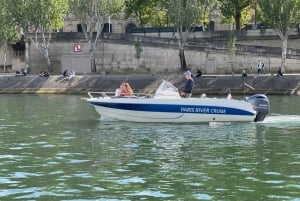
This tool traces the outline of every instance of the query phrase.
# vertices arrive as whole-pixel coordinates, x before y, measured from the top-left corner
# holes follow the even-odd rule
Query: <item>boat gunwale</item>
[[[100,92],[90,91],[89,90],[88,95],[91,99],[100,98],[136,98],[134,99],[139,98],[153,98],[154,96],[154,94],[144,93],[133,93],[133,95],[131,96],[115,96],[115,92]],[[94,94],[97,94],[101,96],[96,97],[92,95]]]

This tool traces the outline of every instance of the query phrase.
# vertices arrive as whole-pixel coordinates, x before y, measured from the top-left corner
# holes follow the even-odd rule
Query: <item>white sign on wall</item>
[[[83,45],[81,44],[74,44],[73,48],[75,53],[82,52],[83,48]]]

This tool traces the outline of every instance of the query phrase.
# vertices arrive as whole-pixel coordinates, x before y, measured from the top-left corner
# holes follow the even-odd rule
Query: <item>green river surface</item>
[[[111,201],[130,200],[236,200],[279,200],[300,201],[300,96],[269,96],[272,112],[262,123],[212,123],[190,124],[133,123],[111,121],[101,121],[99,116],[92,107],[79,96],[73,95],[23,95],[14,94],[0,96],[0,200],[41,201],[74,201],[107,200]]]

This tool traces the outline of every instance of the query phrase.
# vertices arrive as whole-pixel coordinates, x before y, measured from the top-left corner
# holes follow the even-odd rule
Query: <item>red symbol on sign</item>
[[[82,52],[82,45],[80,44],[74,44],[74,52]]]

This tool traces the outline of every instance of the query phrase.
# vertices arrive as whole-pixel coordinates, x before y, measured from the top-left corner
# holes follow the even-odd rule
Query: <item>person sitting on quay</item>
[[[24,69],[21,69],[21,71],[17,70],[15,76],[26,76],[27,74]]]
[[[43,69],[40,73],[40,77],[49,77],[49,75],[48,71],[44,70]]]
[[[74,77],[75,77],[75,70],[72,69],[68,77],[68,81],[69,80]]]
[[[242,73],[242,77],[247,77],[248,76],[246,70],[243,70]]]
[[[65,70],[64,71],[62,74],[64,78],[61,80],[63,81],[67,79],[68,80],[69,80],[74,77],[76,76],[74,75],[76,75],[74,70],[72,69],[69,74],[68,69],[67,69]]]
[[[62,75],[65,77],[63,78],[67,78],[69,76],[68,71],[68,69],[64,70],[64,71]]]
[[[201,70],[197,70],[197,74],[196,77],[201,77],[202,75],[202,71]]]
[[[280,66],[277,71],[277,77],[279,77],[283,76],[283,73]]]

